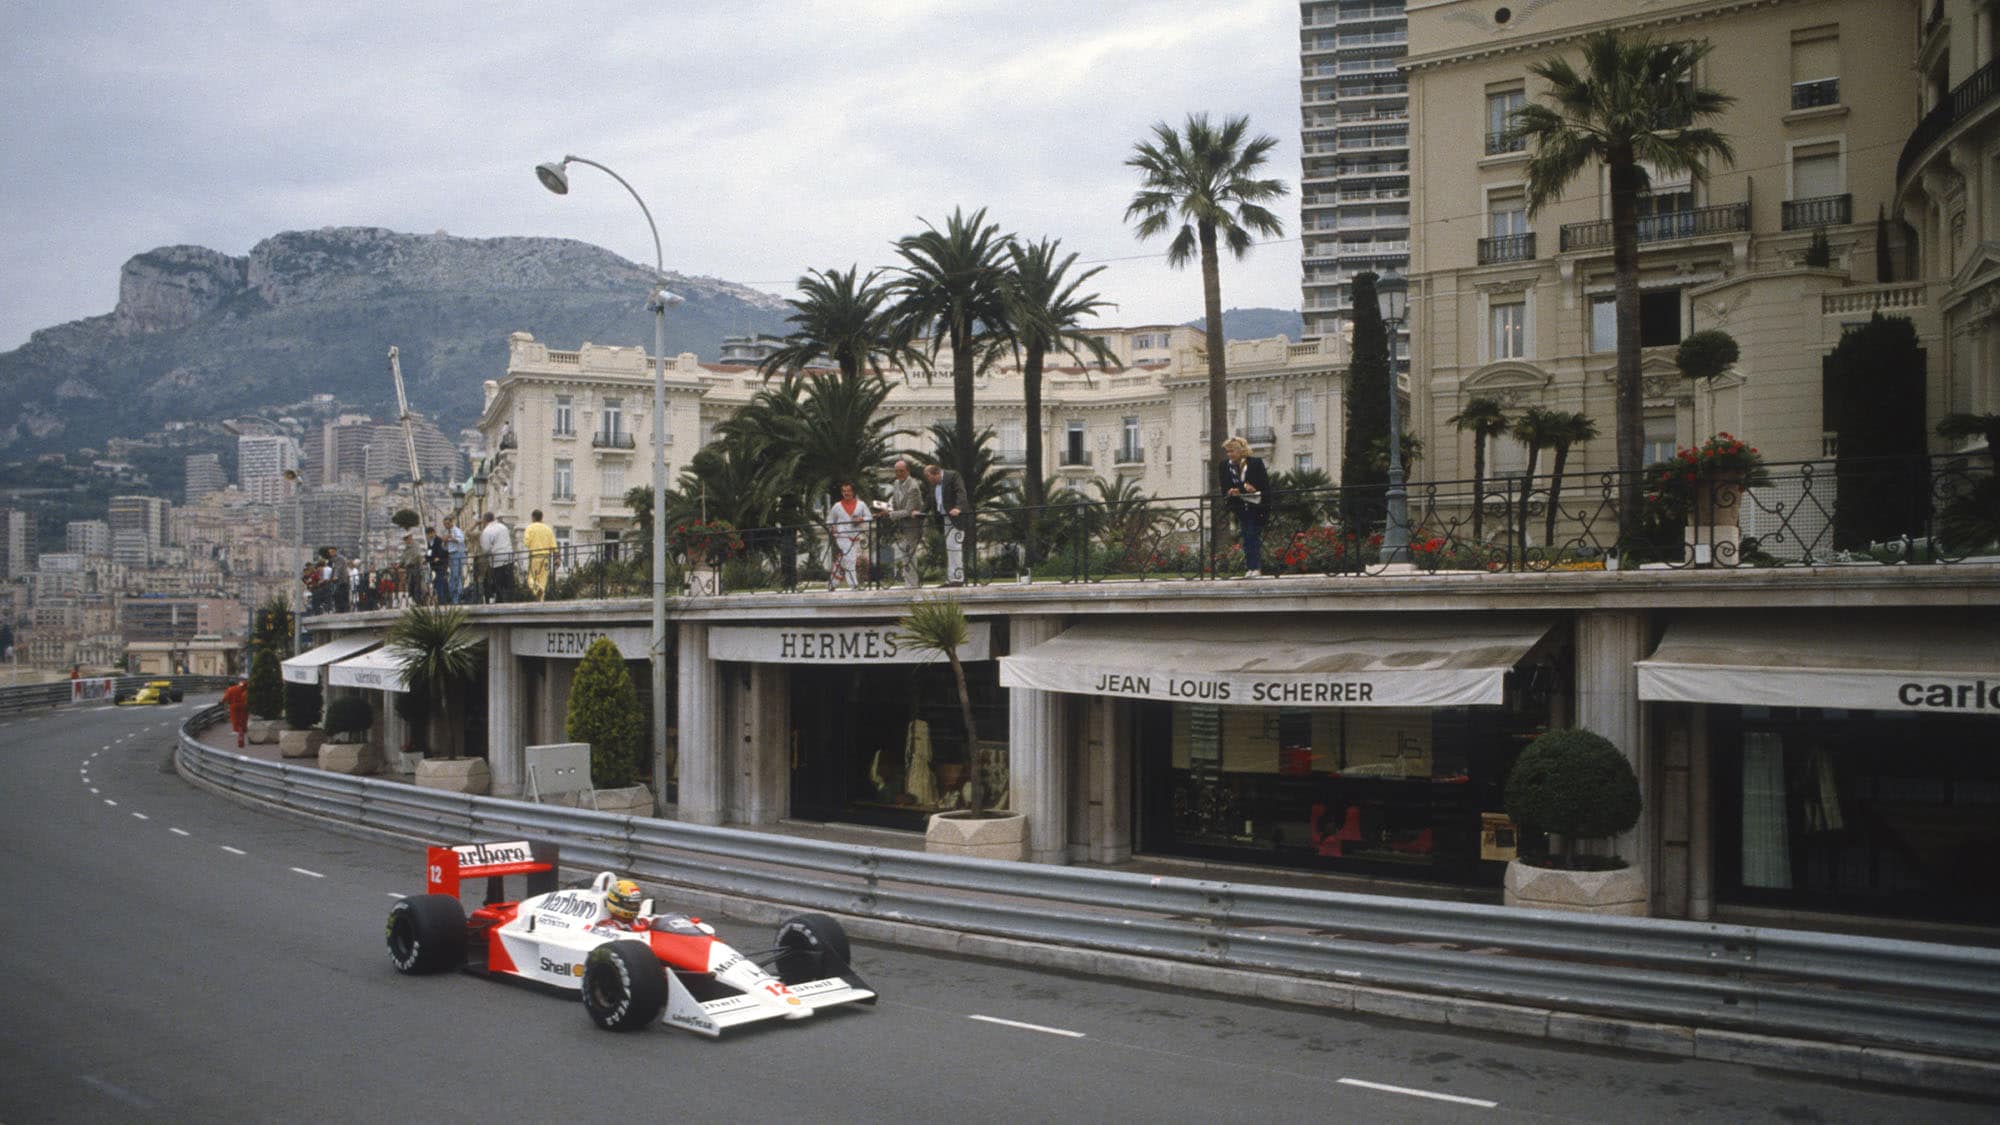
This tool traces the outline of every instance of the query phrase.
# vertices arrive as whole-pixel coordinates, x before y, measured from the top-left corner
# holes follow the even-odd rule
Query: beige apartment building
[[[1648,462],[1723,430],[1750,439],[1772,461],[1811,460],[1830,455],[1833,442],[1822,413],[1822,363],[1845,330],[1879,312],[1911,318],[1927,355],[1927,422],[1950,410],[1995,410],[1993,0],[1553,0],[1501,8],[1473,0],[1433,0],[1409,5],[1413,199],[1413,424],[1433,455],[1420,477],[1451,481],[1472,477],[1472,439],[1447,421],[1475,397],[1587,413],[1603,435],[1571,453],[1577,473],[1615,468],[1613,286],[1608,188],[1600,169],[1531,219],[1524,206],[1528,151],[1505,133],[1511,111],[1544,92],[1529,66],[1556,54],[1574,57],[1581,37],[1610,26],[1655,38],[1695,38],[1710,44],[1699,80],[1738,99],[1715,124],[1735,146],[1704,181],[1658,176],[1641,208],[1642,337]],[[1707,386],[1680,377],[1674,348],[1697,330],[1724,329],[1740,342],[1742,356],[1735,369]],[[1933,106],[1974,102],[1948,79],[1983,66],[1986,93],[1919,144]],[[1511,438],[1488,451],[1494,471],[1519,473],[1526,457]],[[1915,64],[1921,59],[1950,59],[1920,91]],[[1830,264],[1807,265],[1816,231],[1828,239]],[[1889,254],[1877,262],[1877,215],[1884,217]]]
[[[514,452],[500,459],[486,485],[486,506],[517,531],[532,510],[540,509],[562,543],[584,544],[616,538],[632,524],[623,496],[630,487],[651,483],[652,360],[642,348],[584,345],[573,351],[554,350],[523,331],[511,335],[507,373],[486,384],[486,402],[479,425],[491,450],[511,441]],[[1061,477],[1090,496],[1092,478],[1123,479],[1155,498],[1201,493],[1207,404],[1207,371],[1200,330],[1177,325],[1106,329],[1100,334],[1116,358],[1108,365],[1049,367],[1044,377],[1041,475]],[[1302,345],[1281,337],[1228,343],[1230,429],[1244,435],[1273,472],[1309,469],[1336,472],[1341,458],[1341,389],[1346,370],[1347,342],[1338,336]],[[704,363],[684,352],[666,364],[666,452],[670,486],[722,422],[765,385],[753,365]],[[1027,470],[1022,378],[1017,367],[1001,364],[980,379],[976,391],[978,424],[994,432],[992,447],[1000,466],[1017,473]],[[892,372],[888,408],[902,431],[894,447],[930,450],[929,426],[953,421],[948,354],[931,381],[916,373]]]

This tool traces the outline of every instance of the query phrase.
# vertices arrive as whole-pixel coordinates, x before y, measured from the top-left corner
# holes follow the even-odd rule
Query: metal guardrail
[[[1336,982],[1862,1045],[1911,1048],[1984,1060],[2000,1059],[2000,950],[1671,920],[1620,918],[1148,876],[881,849],[446,792],[263,760],[205,746],[194,735],[223,714],[218,706],[195,714],[182,728],[178,758],[183,771],[213,786],[304,813],[430,842],[529,836],[551,839],[579,866],[603,866],[712,892],[891,922]]]
[[[72,699],[71,681],[65,679],[48,683],[0,687],[0,715],[68,706]],[[153,680],[168,679],[184,691],[219,690],[233,681],[229,677],[129,675],[115,677],[114,694],[133,690]],[[89,677],[94,680],[108,677]]]

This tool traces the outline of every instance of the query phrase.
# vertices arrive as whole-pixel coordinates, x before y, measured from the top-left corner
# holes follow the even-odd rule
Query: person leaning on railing
[[[1270,488],[1263,459],[1250,456],[1248,443],[1240,436],[1233,436],[1224,442],[1225,459],[1218,467],[1221,488],[1237,521],[1241,535],[1246,570],[1244,578],[1261,577],[1261,533],[1266,514],[1264,493]]]

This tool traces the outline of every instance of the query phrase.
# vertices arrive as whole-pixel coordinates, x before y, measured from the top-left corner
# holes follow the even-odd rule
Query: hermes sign
[[[942,654],[912,646],[902,638],[900,625],[893,622],[862,625],[748,627],[715,627],[708,632],[708,654],[711,659],[759,663],[810,664],[914,664],[943,659]],[[959,658],[965,662],[991,659],[990,622],[969,623],[968,642],[959,649]]]
[[[594,627],[588,626],[533,626],[514,628],[512,639],[514,655],[580,660],[597,639],[607,636],[614,643],[623,657],[629,660],[646,660],[650,653],[650,628],[627,626]]]

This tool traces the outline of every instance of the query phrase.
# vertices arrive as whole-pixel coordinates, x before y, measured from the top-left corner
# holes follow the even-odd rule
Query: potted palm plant
[[[1505,811],[1518,827],[1525,846],[1506,869],[1504,902],[1508,905],[1639,916],[1648,913],[1648,893],[1643,872],[1616,855],[1611,838],[1636,826],[1643,806],[1639,784],[1625,756],[1609,740],[1585,729],[1545,731],[1523,750],[1509,774],[1504,793]]]
[[[962,607],[954,598],[917,600],[899,623],[903,642],[918,650],[938,653],[947,659],[953,672],[964,728],[970,779],[968,808],[932,814],[926,829],[926,851],[1016,860],[1025,858],[1025,814],[987,809],[987,780],[990,772],[984,760],[985,749],[978,738],[966,679],[958,651],[969,641],[969,626]]]
[[[459,718],[466,692],[484,658],[484,641],[474,635],[469,625],[469,613],[464,607],[412,605],[399,616],[387,635],[387,646],[399,654],[404,681],[410,691],[431,702],[424,717],[430,727],[425,742],[427,754],[416,770],[417,785],[461,792],[486,793],[491,785],[490,769],[484,759],[459,754],[462,732]]]

